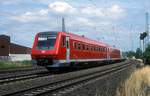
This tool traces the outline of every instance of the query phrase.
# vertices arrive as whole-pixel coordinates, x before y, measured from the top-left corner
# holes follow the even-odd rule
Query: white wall
[[[31,54],[9,54],[9,55],[11,59],[11,61],[20,61],[27,60],[31,60]]]

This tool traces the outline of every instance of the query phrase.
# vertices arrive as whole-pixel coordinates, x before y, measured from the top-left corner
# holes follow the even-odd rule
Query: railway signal
[[[140,33],[140,40],[143,40],[143,53],[145,50],[145,39],[148,35],[147,32],[142,32],[144,33]]]
[[[142,32],[144,33],[140,33],[140,40],[144,40],[146,38],[147,34],[147,32]]]

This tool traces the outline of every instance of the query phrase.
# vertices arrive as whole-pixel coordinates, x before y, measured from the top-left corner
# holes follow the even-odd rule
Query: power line
[[[97,9],[97,6],[93,0],[89,0],[93,6],[94,5]]]

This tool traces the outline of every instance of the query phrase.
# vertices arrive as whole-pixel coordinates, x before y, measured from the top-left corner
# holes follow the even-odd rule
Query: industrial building
[[[9,60],[16,61],[20,60],[18,61],[23,60],[31,60],[30,51],[31,53],[31,48],[20,45],[19,44],[11,43],[10,38],[10,36],[4,35],[0,35],[0,60]]]

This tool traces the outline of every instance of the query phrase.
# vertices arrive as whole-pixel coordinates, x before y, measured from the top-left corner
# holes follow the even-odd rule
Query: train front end
[[[55,60],[57,55],[57,49],[58,51],[57,47],[58,43],[57,45],[57,40],[58,32],[39,32],[41,33],[37,33],[37,35],[35,37],[34,43],[32,49],[31,55],[33,64],[35,64],[39,66],[43,66],[45,67],[52,66],[53,64],[53,60]]]

